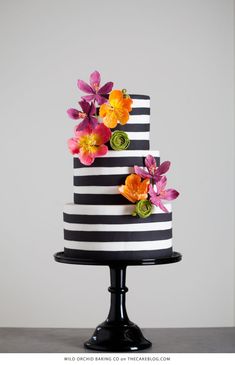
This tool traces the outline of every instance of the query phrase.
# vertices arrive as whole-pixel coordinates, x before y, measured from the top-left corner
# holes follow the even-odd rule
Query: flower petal
[[[134,168],[135,173],[143,178],[151,178],[152,176],[146,171],[142,168],[139,168],[141,167],[135,165]]]
[[[78,126],[76,126],[74,131],[76,136],[76,138],[80,139],[82,137],[88,134],[91,134],[92,130],[89,126],[88,126],[83,129],[82,130],[78,129]]]
[[[167,179],[165,175],[164,176],[163,175],[159,181],[158,181],[156,185],[157,187],[157,193],[160,194],[161,194],[162,190],[163,192],[165,188],[167,183]]]
[[[125,98],[124,97],[123,104],[123,105],[128,112],[130,112],[132,109],[132,104],[133,102],[131,98],[129,97]]]
[[[98,91],[98,92],[100,95],[107,94],[110,92],[111,92],[111,91],[113,87],[113,82],[107,82],[106,84],[101,87]]]
[[[123,196],[124,196],[129,200],[134,203],[140,200],[144,200],[147,199],[150,180],[149,179],[145,179],[145,180],[141,182],[141,178],[139,175],[135,174],[131,174],[126,178],[125,183],[125,185],[122,185],[119,189],[119,190]]]
[[[82,91],[86,93],[93,94],[94,92],[92,88],[85,82],[81,80],[78,80],[77,83],[78,88]]]
[[[167,189],[164,191],[163,198],[163,199],[168,200],[168,201],[176,199],[179,195],[179,192],[173,189]]]
[[[168,213],[168,211],[166,207],[164,205],[160,199],[159,198],[159,202],[158,205],[160,209],[166,213]]]
[[[94,134],[98,134],[100,138],[100,143],[98,144],[103,144],[109,141],[109,140],[111,136],[111,130],[102,123],[101,123],[97,125],[93,132]]]
[[[81,100],[79,103],[79,104],[81,107],[84,113],[89,114],[90,108],[90,104],[85,100]]]
[[[115,128],[117,126],[118,120],[116,113],[113,111],[109,111],[111,112],[107,113],[103,120],[103,122],[107,127],[111,128]],[[102,105],[100,106],[102,107],[104,105],[106,105],[104,104]]]
[[[82,99],[88,102],[90,102],[95,99],[96,95],[95,94],[91,94],[91,95],[82,96]]]
[[[95,156],[95,157],[102,156],[106,155],[108,151],[108,147],[106,145],[102,145],[98,147],[97,146],[97,150]]]
[[[135,203],[139,200],[134,196],[133,195],[129,188],[125,185],[121,185],[118,190],[119,190],[120,193],[127,199],[133,203]]]
[[[108,100],[104,97],[97,94],[95,95],[95,99],[99,105],[101,105],[105,103],[107,103]]]
[[[107,114],[109,112],[110,108],[108,104],[102,104],[99,110],[99,114],[101,118],[104,118]]]
[[[89,151],[85,150],[82,148],[80,149],[79,158],[82,164],[89,166],[90,165],[93,163],[95,158],[94,157]]]
[[[90,78],[90,84],[93,89],[94,85],[94,84],[98,86],[99,87],[101,79],[100,74],[98,71],[93,71],[95,72],[91,73]]]
[[[80,112],[76,109],[71,108],[67,110],[67,113],[69,117],[76,120],[77,119],[79,119],[79,116]]]
[[[121,108],[123,105],[123,94],[121,90],[114,90],[110,93],[109,98],[110,104],[115,108]]]
[[[118,121],[123,125],[125,125],[129,119],[129,114],[127,110],[125,109],[124,109],[119,108],[115,110],[115,112],[117,116]]]
[[[138,187],[141,182],[141,177],[139,175],[133,174],[129,174],[131,175],[128,175],[125,181],[125,185],[127,185],[130,189],[131,190],[134,192],[136,192],[138,189]]]
[[[79,147],[77,139],[73,138],[70,138],[68,141],[68,145],[69,149],[72,154],[78,154],[79,152]]]
[[[163,211],[167,213],[168,211],[167,209],[162,202],[159,196],[157,196],[152,185],[150,185],[149,190],[150,199],[151,203],[158,207]]]
[[[92,129],[93,129],[97,126],[98,122],[98,119],[92,116],[92,117],[89,118],[89,124]]]
[[[157,174],[157,172],[156,172],[153,177],[154,178],[154,182],[157,183],[160,181],[163,176]]]
[[[89,115],[89,116],[93,116],[96,112],[96,108],[94,103],[93,102],[90,104]]]
[[[153,172],[156,168],[156,159],[151,155],[147,155],[145,159],[145,165],[150,172],[152,170]]]
[[[150,201],[155,205],[158,206],[159,204],[159,200],[160,200],[158,196],[156,194],[152,185],[150,185],[149,188]]]
[[[146,193],[138,193],[137,196],[137,200],[146,200],[148,198],[148,194]]]
[[[162,163],[161,163],[159,167],[157,169],[157,175],[162,175],[166,173],[169,169],[170,167],[170,163],[171,165],[170,161],[166,161]]]
[[[88,127],[89,127],[90,121],[88,117],[87,116],[84,120],[75,127],[75,136],[79,130],[80,131],[81,131]]]
[[[156,193],[152,184],[150,184],[149,189],[149,194],[154,196],[155,194],[156,196]]]
[[[139,186],[138,193],[141,194],[147,194],[148,190],[149,190],[150,180],[148,179],[144,179]],[[146,197],[147,199],[147,196]]]

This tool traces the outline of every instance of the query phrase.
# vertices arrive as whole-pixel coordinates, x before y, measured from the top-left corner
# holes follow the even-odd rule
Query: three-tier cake
[[[128,94],[122,91],[124,103],[126,98],[133,102],[129,106],[128,119],[120,110],[120,103],[112,103],[108,97],[107,88],[99,93],[99,73],[97,83],[93,82],[95,77],[93,72],[90,79],[91,92],[88,88],[78,84],[83,91],[90,94],[90,99],[85,97],[80,104],[83,108],[83,100],[87,103],[92,99],[92,95],[97,95],[101,97],[96,106],[94,97],[92,103],[80,112],[73,109],[68,110],[70,116],[74,119],[82,118],[83,122],[76,126],[75,131],[80,139],[71,139],[70,149],[74,156],[73,160],[74,174],[73,180],[74,196],[74,202],[66,204],[64,210],[64,254],[69,257],[115,260],[126,259],[135,259],[169,257],[172,252],[172,220],[171,203],[162,204],[162,199],[169,200],[175,199],[179,194],[173,189],[165,189],[166,179],[163,173],[169,169],[169,164],[158,173],[158,168],[160,164],[160,151],[150,150],[150,97],[145,95]],[[89,155],[100,143],[96,134],[101,124],[110,131],[104,143],[96,155],[95,159],[89,160]],[[113,123],[114,114],[107,115],[108,111],[113,114],[116,109],[117,123]],[[122,147],[119,143],[123,136],[127,139]],[[89,136],[83,131],[89,127]],[[117,136],[118,142],[115,146],[114,136]],[[110,115],[111,125],[106,119]],[[117,131],[122,131],[120,139]],[[86,145],[88,137],[90,145]],[[84,163],[84,155],[88,161]]]

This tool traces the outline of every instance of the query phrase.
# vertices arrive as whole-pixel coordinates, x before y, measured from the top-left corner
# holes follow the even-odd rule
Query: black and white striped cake
[[[97,157],[92,165],[88,167],[82,164],[78,158],[74,156],[74,203],[66,204],[64,210],[64,251],[66,256],[73,257],[105,259],[137,259],[169,256],[172,252],[172,221],[171,204],[166,204],[169,213],[165,213],[159,208],[155,206],[151,215],[146,218],[132,217],[133,205],[119,193],[118,186],[124,183],[127,176],[134,172],[133,165],[144,166],[144,159],[149,154],[155,157],[158,167],[160,163],[160,156],[158,151],[149,151],[150,116],[150,97],[143,95],[130,95],[133,101],[130,117],[127,124],[123,126],[119,124],[117,128],[126,131],[131,141],[128,150],[120,151],[111,150],[103,157]]]

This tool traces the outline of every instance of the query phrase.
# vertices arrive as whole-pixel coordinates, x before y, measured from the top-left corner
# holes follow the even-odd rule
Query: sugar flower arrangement
[[[77,85],[80,90],[87,94],[83,96],[79,102],[80,110],[72,108],[67,110],[68,116],[74,120],[82,120],[79,124],[75,126],[74,137],[68,140],[68,145],[69,149],[72,154],[77,154],[82,164],[90,166],[93,163],[96,157],[106,155],[108,151],[108,143],[113,150],[123,150],[128,148],[130,143],[127,133],[120,131],[111,132],[111,129],[115,128],[118,123],[125,125],[129,119],[129,113],[132,109],[132,100],[125,89],[121,90],[113,90],[113,82],[108,82],[104,85],[100,87],[101,77],[99,71],[94,71],[90,76],[89,84],[79,79]],[[96,113],[99,109],[99,115]]]
[[[68,145],[69,149],[72,154],[77,154],[81,163],[88,166],[92,165],[96,157],[107,155],[109,145],[112,150],[124,150],[129,148],[130,141],[127,133],[121,130],[110,131],[119,124],[124,125],[129,121],[129,114],[132,109],[132,100],[128,94],[126,89],[118,90],[113,90],[113,82],[108,82],[100,87],[101,77],[99,71],[94,71],[90,76],[89,84],[79,79],[77,85],[80,90],[87,94],[83,96],[79,102],[80,110],[72,108],[67,110],[68,116],[74,120],[82,120],[74,127],[74,136],[68,140]],[[152,213],[154,205],[158,207],[164,212],[169,212],[162,201],[170,201],[175,199],[180,195],[175,189],[166,189],[167,179],[165,175],[170,167],[170,161],[165,161],[157,168],[155,157],[148,155],[145,159],[145,167],[134,166],[134,172],[127,177],[124,185],[121,185],[118,189],[123,196],[136,206],[131,215],[143,218],[149,217]]]
[[[142,218],[147,218],[152,214],[153,206],[154,205],[160,208],[164,212],[168,212],[168,211],[163,202],[164,200],[169,201],[176,199],[179,195],[177,191],[173,189],[166,189],[167,179],[164,174],[169,170],[170,166],[170,162],[168,161],[163,162],[158,168],[156,165],[156,160],[152,155],[148,155],[145,159],[145,167],[144,169],[138,166],[134,166],[134,173],[129,175],[126,179],[124,185],[119,186],[119,192],[132,203],[135,203],[135,207],[132,214],[134,216],[138,216]]]

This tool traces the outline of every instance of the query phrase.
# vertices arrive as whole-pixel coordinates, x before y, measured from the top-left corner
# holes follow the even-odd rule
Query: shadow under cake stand
[[[125,285],[126,279],[126,270],[127,266],[146,265],[158,265],[174,263],[179,261],[182,259],[182,255],[177,252],[173,252],[171,256],[162,258],[154,258],[133,260],[109,260],[76,258],[66,257],[63,252],[59,252],[54,255],[55,261],[62,263],[82,265],[90,265],[109,266],[110,270],[111,286],[107,289],[111,294],[111,303],[109,313],[107,319],[96,328],[92,337],[84,343],[85,348],[98,351],[123,352],[142,350],[151,346],[151,342],[144,337],[139,327],[128,319],[125,303],[125,297],[128,289]]]

